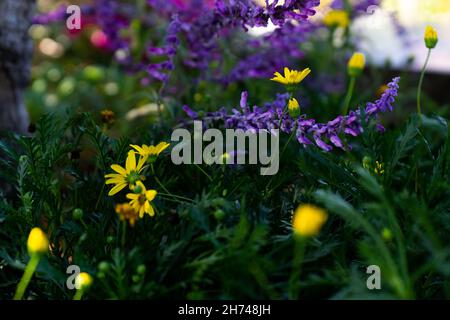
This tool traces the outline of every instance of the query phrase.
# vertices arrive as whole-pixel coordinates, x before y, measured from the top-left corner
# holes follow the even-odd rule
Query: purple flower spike
[[[361,115],[360,110],[350,111],[348,115],[338,117],[326,123],[318,123],[313,119],[306,119],[304,115],[297,119],[292,119],[288,113],[281,112],[286,107],[289,94],[278,94],[275,100],[260,107],[255,106],[249,109],[247,102],[247,93],[243,92],[241,98],[241,111],[234,108],[230,114],[223,108],[216,112],[207,113],[203,120],[206,124],[211,125],[217,121],[223,121],[226,128],[237,128],[254,131],[258,129],[270,131],[278,128],[283,132],[290,134],[295,130],[295,134],[298,142],[303,145],[310,145],[315,143],[318,147],[328,152],[332,150],[334,146],[344,150],[351,150],[351,146],[344,143],[343,138],[346,134],[355,137],[361,134],[363,130],[361,123]],[[388,88],[378,100],[373,103],[367,103],[365,110],[366,121],[373,120],[377,120],[378,114],[392,110],[395,99],[398,94],[398,85],[400,78],[396,77],[388,84]],[[183,109],[191,119],[197,119],[199,114],[193,111],[188,107],[184,105]],[[376,127],[379,132],[384,132],[384,127],[380,124],[376,122]],[[278,127],[281,121],[281,128]]]

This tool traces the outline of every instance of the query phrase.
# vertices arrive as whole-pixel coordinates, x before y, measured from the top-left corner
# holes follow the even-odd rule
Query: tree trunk
[[[28,34],[29,27],[30,27],[34,10],[34,0],[0,0],[0,131],[12,131],[20,133],[26,133],[28,125],[28,115],[24,105],[24,90],[28,83],[33,49],[33,44]]]

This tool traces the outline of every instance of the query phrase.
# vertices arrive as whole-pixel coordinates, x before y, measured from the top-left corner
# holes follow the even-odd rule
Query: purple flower
[[[288,134],[295,133],[298,142],[304,146],[313,144],[312,139],[316,146],[328,152],[332,150],[333,146],[345,150],[352,149],[343,141],[344,135],[357,136],[363,132],[361,121],[362,116],[360,110],[350,111],[348,115],[343,116],[339,116],[326,123],[318,123],[313,119],[306,119],[305,114],[297,119],[291,118],[288,114],[282,112],[285,107],[289,98],[289,94],[278,94],[275,100],[266,104],[262,107],[255,106],[252,108],[248,108],[247,97],[247,93],[243,92],[241,97],[240,110],[234,109],[229,113],[223,108],[216,112],[208,112],[202,120],[205,124],[211,126],[218,121],[224,122],[225,128],[232,128],[256,131],[257,130],[265,130],[269,131],[277,128]],[[393,110],[393,104],[398,93],[398,85],[400,78],[396,77],[390,82],[387,89],[377,101],[367,103],[365,110],[365,121],[377,120],[378,114]],[[183,108],[189,117],[193,119],[198,119],[198,113],[193,111],[189,107],[185,106]],[[384,128],[377,122],[376,127],[379,132],[383,132]]]

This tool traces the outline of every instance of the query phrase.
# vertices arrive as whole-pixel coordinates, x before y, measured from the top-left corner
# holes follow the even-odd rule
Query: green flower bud
[[[98,267],[99,271],[104,272],[105,272],[109,271],[110,265],[108,262],[104,261],[103,261],[99,263]]]
[[[79,208],[77,208],[73,210],[72,214],[72,218],[75,220],[81,220],[83,217],[83,210]]]
[[[140,264],[137,268],[137,273],[141,275],[145,273],[146,271],[146,266],[144,264]]]
[[[221,209],[217,209],[214,213],[214,217],[218,220],[222,220],[225,216],[225,212]]]

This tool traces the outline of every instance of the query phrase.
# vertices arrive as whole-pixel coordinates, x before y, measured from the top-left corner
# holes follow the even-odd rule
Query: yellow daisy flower
[[[294,85],[299,83],[304,80],[309,73],[311,72],[310,68],[307,68],[301,71],[293,70],[289,70],[286,66],[284,69],[284,76],[279,73],[280,72],[275,72],[274,75],[275,77],[270,80],[275,81],[285,85]]]
[[[146,160],[143,161],[146,161],[149,157],[152,162],[156,160],[157,156],[168,147],[169,147],[170,144],[165,142],[160,142],[159,144],[155,146],[151,145],[149,146],[145,145],[145,144],[141,146],[135,145],[129,145],[133,148]]]
[[[134,189],[135,193],[130,193],[125,196],[131,200],[130,205],[135,211],[139,213],[139,217],[143,219],[144,213],[148,213],[152,218],[155,214],[154,209],[151,204],[151,201],[155,198],[157,194],[157,190],[147,190],[143,183],[139,180],[136,184],[136,188]]]
[[[131,189],[139,180],[143,180],[145,177],[139,175],[144,168],[145,159],[140,158],[136,165],[136,158],[135,153],[132,149],[128,154],[125,168],[119,165],[115,164],[111,165],[111,169],[117,173],[113,173],[105,175],[106,180],[105,184],[115,184],[108,194],[110,196],[114,195],[120,191],[128,185]]]

